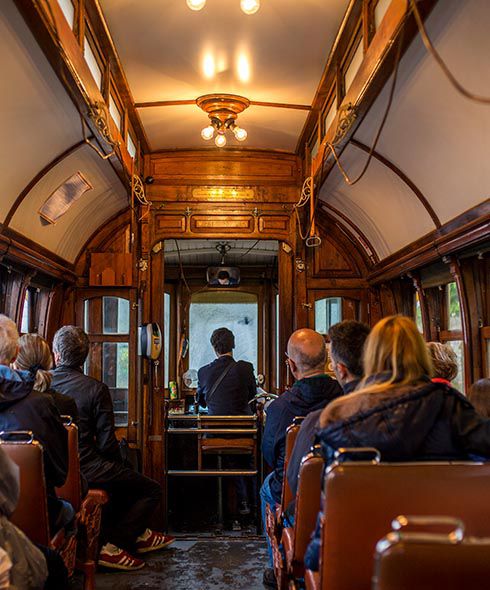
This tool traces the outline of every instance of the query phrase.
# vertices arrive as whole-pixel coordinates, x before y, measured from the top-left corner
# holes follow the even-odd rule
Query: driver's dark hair
[[[345,320],[330,327],[328,331],[328,335],[330,340],[330,353],[332,357],[344,364],[352,375],[358,378],[363,377],[363,368],[362,361],[364,344],[371,329],[364,323],[354,320]]]
[[[220,270],[217,275],[217,278],[220,279],[229,279],[230,277],[230,275],[228,271],[224,270]]]
[[[235,346],[235,341],[234,334],[227,328],[223,327],[215,330],[212,334],[210,340],[211,344],[216,352],[216,353],[221,354],[225,354],[231,352]]]

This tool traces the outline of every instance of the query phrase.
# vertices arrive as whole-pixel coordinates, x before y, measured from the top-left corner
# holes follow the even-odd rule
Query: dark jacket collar
[[[13,370],[6,366],[0,365],[0,412],[17,403],[26,397],[32,392],[34,384],[34,376],[28,371]]]

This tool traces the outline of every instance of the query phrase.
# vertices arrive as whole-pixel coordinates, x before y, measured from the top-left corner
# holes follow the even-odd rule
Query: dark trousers
[[[130,552],[134,551],[136,538],[144,532],[146,528],[151,528],[152,516],[161,500],[162,493],[161,486],[155,481],[131,469],[119,467],[112,472],[104,472],[104,481],[89,481],[89,487],[105,490],[109,496],[109,502],[103,507],[101,539],[102,543],[109,542]]]

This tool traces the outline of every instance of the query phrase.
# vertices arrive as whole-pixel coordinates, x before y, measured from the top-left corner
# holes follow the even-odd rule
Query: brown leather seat
[[[98,540],[101,526],[102,506],[108,502],[108,497],[105,491],[99,490],[89,490],[86,497],[82,499],[81,477],[80,462],[78,448],[78,428],[72,421],[71,416],[61,416],[68,432],[68,446],[69,462],[67,478],[64,485],[56,490],[58,496],[70,502],[77,513],[78,535],[78,544],[76,558],[77,568],[83,571],[85,575],[84,590],[91,590],[95,589],[95,574],[98,555]]]
[[[440,587],[446,590],[480,590],[489,586],[490,576],[490,538],[463,538],[455,539],[454,535],[445,535],[430,533],[405,533],[401,534],[392,532],[379,542],[377,546],[375,562],[375,573],[373,577],[373,590],[432,590]]]
[[[490,511],[481,509],[487,501],[490,484],[490,464],[464,463],[429,463],[369,464],[362,462],[333,464],[328,470],[324,483],[325,512],[322,528],[322,545],[320,555],[320,588],[332,590],[370,590],[373,567],[373,558],[377,541],[383,537],[390,528],[391,521],[400,514],[439,515],[455,517],[464,521],[469,535],[483,537],[490,536]]]
[[[292,493],[286,476],[289,461],[303,417],[296,417],[286,431],[285,452],[282,487],[281,502],[276,508],[274,513],[268,504],[266,507],[266,533],[269,539],[272,550],[274,569],[279,588],[283,588],[286,583],[285,566],[280,547],[282,531],[282,517],[288,505],[293,499]]]
[[[319,454],[310,453],[303,458],[300,468],[295,506],[294,527],[283,528],[282,541],[286,562],[285,567],[288,580],[304,578],[304,556],[313,531],[314,531],[318,513],[320,509],[321,487],[321,480],[324,464],[323,459]]]

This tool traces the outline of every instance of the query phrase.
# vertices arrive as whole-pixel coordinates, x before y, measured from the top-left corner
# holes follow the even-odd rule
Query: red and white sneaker
[[[152,530],[147,528],[142,535],[137,538],[136,547],[136,552],[140,554],[159,550],[169,545],[175,541],[174,537]]]
[[[104,567],[118,570],[129,571],[139,570],[146,565],[144,561],[133,556],[126,551],[110,543],[106,543],[101,549],[99,556],[98,564]]]

